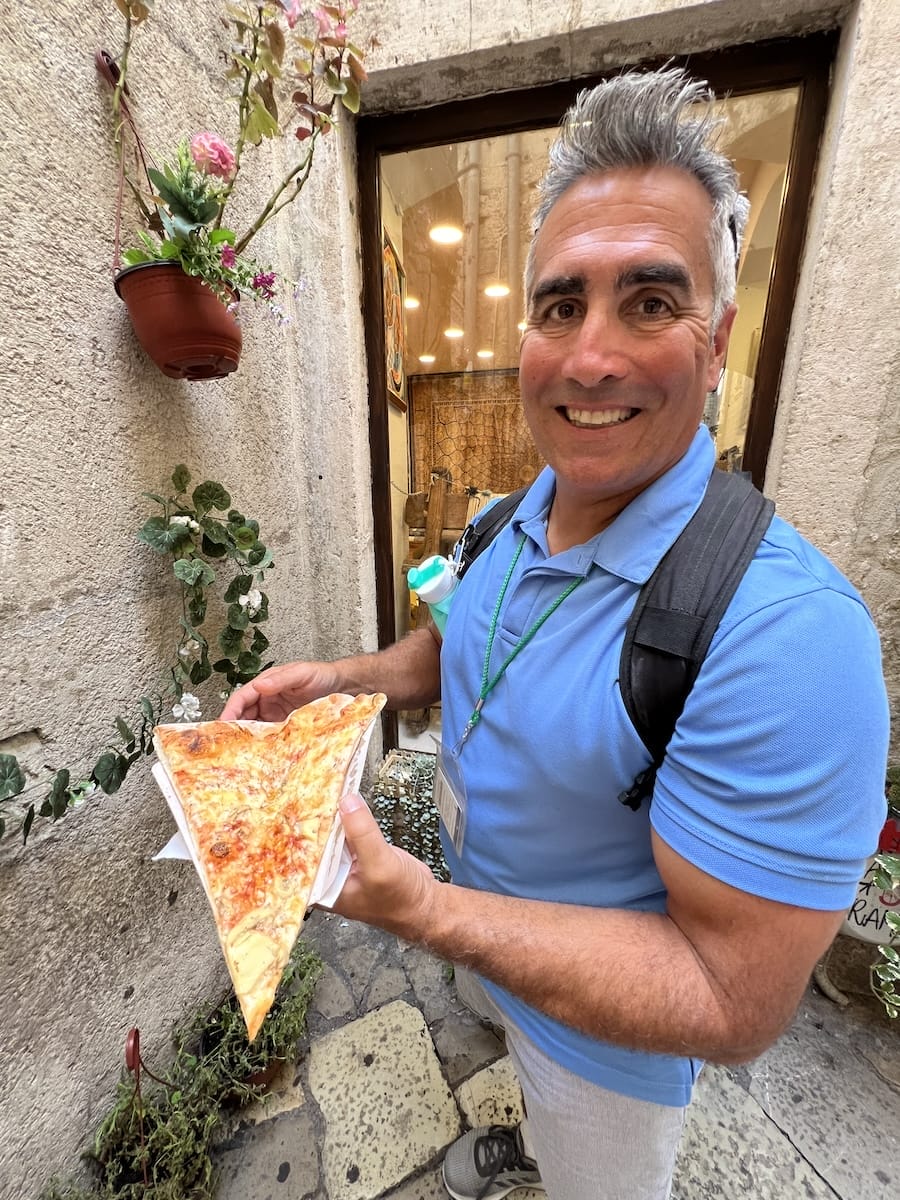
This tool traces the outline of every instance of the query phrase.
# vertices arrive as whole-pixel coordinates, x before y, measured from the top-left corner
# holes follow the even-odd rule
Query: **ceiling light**
[[[408,295],[404,300],[404,308],[412,310],[420,308],[420,300],[414,296]]]
[[[485,295],[492,298],[502,298],[508,296],[510,292],[509,286],[503,283],[493,283],[486,286],[484,290]]]
[[[450,339],[461,339],[464,335],[464,331],[456,327],[451,327],[444,330],[444,336]]]
[[[518,330],[524,332],[527,327],[526,321],[522,320],[517,325]]]
[[[434,363],[436,360],[436,356],[432,354],[423,354],[419,356],[419,361],[424,364],[428,365]]]
[[[441,224],[431,228],[429,232],[429,237],[435,242],[442,245],[451,245],[456,244],[462,240],[463,236],[463,232],[459,227],[448,224]]]
[[[494,354],[493,350],[487,349],[481,349],[476,352],[478,358],[483,359],[488,359],[493,358]]]

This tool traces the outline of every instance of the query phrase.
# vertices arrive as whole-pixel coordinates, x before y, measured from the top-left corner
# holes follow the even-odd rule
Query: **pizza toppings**
[[[380,695],[328,696],[296,710],[282,723],[213,721],[191,726],[159,726],[153,735],[158,756],[182,806],[193,857],[211,903],[222,948],[252,1040],[267,1013],[306,911],[318,869],[337,818],[338,803],[345,790],[348,771],[386,699]]]

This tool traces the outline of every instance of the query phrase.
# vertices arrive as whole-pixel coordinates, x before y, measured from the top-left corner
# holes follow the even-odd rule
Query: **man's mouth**
[[[636,408],[622,408],[598,410],[582,410],[571,407],[564,407],[559,410],[564,416],[568,422],[578,428],[592,428],[617,425],[627,421],[637,414],[640,410]]]

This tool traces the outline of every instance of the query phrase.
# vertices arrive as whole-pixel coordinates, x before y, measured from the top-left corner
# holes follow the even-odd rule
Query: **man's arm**
[[[331,662],[297,662],[271,668],[232,694],[222,713],[222,720],[242,719],[283,720],[296,708],[322,696],[338,692],[353,694],[383,692],[388,696],[388,708],[399,710],[421,708],[434,703],[440,696],[440,638],[427,627],[410,634],[402,640],[376,653],[359,655]]]
[[[774,1041],[792,1017],[813,968],[837,932],[844,913],[818,912],[769,901],[740,891],[710,877],[654,837],[657,866],[670,896],[665,914],[589,908],[507,897],[439,883],[421,863],[386,843],[366,807],[345,807],[343,822],[356,863],[335,908],[342,915],[375,924],[451,960],[470,967],[559,1020],[597,1038],[637,1049],[735,1063],[752,1059]]]

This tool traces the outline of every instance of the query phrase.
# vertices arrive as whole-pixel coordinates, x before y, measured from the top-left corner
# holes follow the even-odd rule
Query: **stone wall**
[[[304,197],[258,244],[276,265],[304,283],[289,331],[248,317],[242,368],[227,381],[194,385],[167,380],[143,357],[110,282],[115,184],[109,99],[93,70],[95,48],[118,49],[121,23],[114,6],[61,1],[51,14],[35,0],[19,0],[0,33],[0,107],[4,120],[0,256],[13,313],[3,324],[0,360],[3,418],[0,502],[0,604],[8,636],[0,662],[0,748],[24,748],[32,767],[85,766],[110,733],[112,719],[153,683],[166,657],[177,612],[161,561],[134,539],[147,511],[139,492],[161,490],[176,462],[225,483],[277,552],[269,633],[274,657],[330,656],[375,643],[371,508],[355,179],[350,131],[324,144],[322,163]],[[386,111],[517,87],[656,54],[685,52],[844,24],[767,485],[781,510],[836,559],[862,589],[883,628],[892,687],[897,691],[897,441],[896,242],[893,233],[900,109],[892,83],[900,8],[874,0],[759,0],[596,0],[554,8],[517,0],[498,7],[451,0],[380,0],[360,15],[379,43],[370,56],[369,111]],[[145,771],[113,797],[92,799],[57,825],[35,830],[25,850],[7,838],[0,845],[0,976],[4,980],[0,1049],[0,1200],[33,1195],[50,1172],[69,1168],[108,1104],[129,1026],[139,1024],[147,1061],[164,1063],[171,1020],[224,985],[224,968],[201,890],[187,868],[147,861],[169,836],[171,822]],[[211,51],[222,34],[213,8],[196,0],[168,0],[139,34],[131,74],[139,125],[155,150],[198,127],[229,133]]]
[[[119,52],[124,24],[113,3],[44,5],[24,0],[13,7],[0,33],[3,125],[3,272],[11,308],[2,330],[2,484],[0,488],[0,605],[7,635],[0,661],[0,750],[12,751],[41,775],[46,767],[90,768],[110,736],[115,715],[134,713],[139,695],[154,688],[171,651],[180,612],[167,563],[134,537],[153,507],[141,491],[165,491],[173,466],[184,461],[195,478],[221,480],[275,551],[267,631],[273,658],[329,657],[376,644],[365,358],[362,337],[353,130],[325,140],[310,183],[300,200],[253,244],[262,258],[302,283],[291,326],[284,330],[252,308],[243,321],[244,352],[238,372],[225,381],[193,384],[167,379],[150,363],[136,341],[111,279],[116,183],[110,93],[94,71],[96,48]],[[191,867],[148,861],[173,832],[167,809],[142,762],[113,797],[95,796],[56,825],[38,821],[25,849],[9,835],[0,842],[0,979],[0,1198],[23,1200],[51,1173],[77,1166],[77,1152],[109,1106],[129,1027],[138,1024],[148,1064],[165,1064],[172,1020],[223,989],[227,978],[207,904]],[[165,156],[182,135],[208,127],[234,143],[234,108],[222,99],[215,54],[225,35],[214,6],[193,0],[167,0],[136,33],[129,74],[135,116],[149,149]],[[248,215],[280,176],[280,146],[262,149],[254,194],[240,199]],[[223,702],[207,687],[205,715],[216,716]]]

